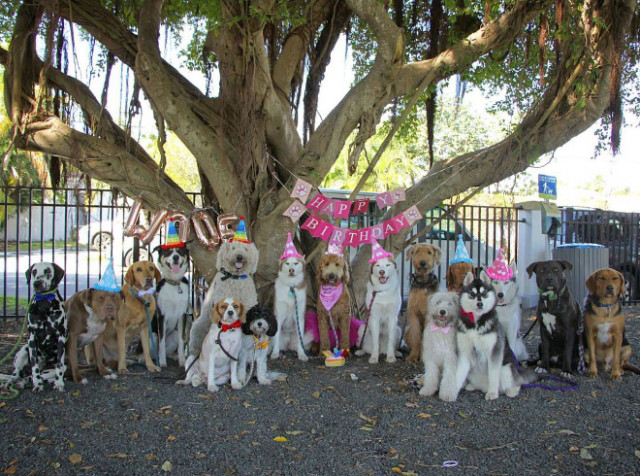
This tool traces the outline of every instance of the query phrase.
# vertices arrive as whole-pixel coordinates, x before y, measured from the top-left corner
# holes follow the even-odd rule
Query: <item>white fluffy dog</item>
[[[423,379],[423,385],[419,393],[424,396],[431,396],[439,390],[439,398],[444,401],[455,401],[457,396],[456,376],[457,360],[456,327],[460,312],[459,294],[454,292],[439,292],[430,296],[428,303],[428,308],[422,342],[423,348],[422,356],[425,366],[425,371]]]
[[[239,300],[249,309],[258,303],[257,293],[253,277],[257,269],[259,254],[257,247],[250,242],[235,240],[223,243],[219,248],[216,261],[216,267],[218,271],[213,280],[205,297],[199,317],[192,325],[189,340],[189,356],[198,357],[201,350],[203,341],[209,330],[210,326],[209,316],[215,303],[228,296],[232,296]]]
[[[210,329],[202,345],[202,350],[198,359],[189,370],[186,378],[175,383],[197,387],[206,381],[208,392],[216,392],[220,389],[217,385],[222,385],[230,381],[233,389],[241,389],[242,385],[238,377],[238,359],[243,339],[242,325],[245,321],[244,305],[239,300],[232,298],[224,298],[217,302],[210,316]],[[190,366],[194,358],[190,355],[185,365]]]
[[[374,242],[373,249],[373,255],[366,295],[365,301],[368,311],[368,320],[364,327],[366,328],[362,347],[355,355],[362,356],[365,352],[364,340],[370,339],[371,345],[369,363],[378,363],[380,353],[386,354],[386,361],[392,363],[396,361],[395,349],[399,338],[397,334],[398,322],[398,315],[402,304],[396,263],[391,254],[386,252]]]
[[[516,357],[521,362],[525,362],[529,359],[529,355],[523,342],[521,337],[518,335],[521,324],[521,299],[517,294],[518,290],[517,279],[517,270],[514,262],[512,262],[510,267],[514,275],[508,280],[491,279],[491,283],[495,290],[498,300],[496,308],[497,315],[506,337],[509,345]]]
[[[277,359],[282,351],[295,350],[299,359],[307,362],[308,357],[299,336],[304,336],[305,330],[306,288],[304,270],[304,257],[299,257],[290,256],[280,260],[279,271],[275,283],[275,296],[274,309],[277,320],[277,331],[272,340],[272,348],[271,359]]]

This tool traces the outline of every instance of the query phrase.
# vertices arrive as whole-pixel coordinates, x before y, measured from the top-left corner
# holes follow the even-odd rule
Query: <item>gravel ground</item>
[[[255,380],[238,392],[225,386],[216,394],[209,394],[205,388],[182,388],[173,383],[183,375],[175,363],[160,374],[148,374],[142,366],[131,366],[131,373],[110,382],[92,374],[86,387],[68,381],[65,393],[22,391],[17,398],[0,401],[0,424],[4,449],[0,457],[0,470],[7,474],[114,474],[246,475],[443,474],[616,474],[640,474],[640,376],[627,373],[621,382],[610,382],[605,374],[596,379],[577,377],[578,391],[551,391],[538,388],[524,389],[515,400],[504,396],[487,403],[480,392],[463,392],[455,403],[445,403],[435,398],[423,398],[405,380],[422,369],[403,361],[370,365],[365,358],[351,358],[343,368],[326,368],[320,358],[304,363],[292,357],[270,364],[270,368],[288,373],[288,380],[261,387]],[[640,308],[627,308],[627,335],[637,355],[631,361],[640,362]],[[0,355],[4,357],[16,339],[16,322],[7,321],[0,325]],[[525,342],[530,352],[537,355],[538,335],[530,335]],[[532,321],[527,317],[522,327],[527,330]],[[6,364],[0,369],[6,374],[10,369]]]

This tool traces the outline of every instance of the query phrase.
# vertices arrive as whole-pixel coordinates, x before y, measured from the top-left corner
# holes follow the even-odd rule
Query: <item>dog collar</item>
[[[269,342],[270,341],[266,340],[263,341],[256,336],[255,335],[253,336],[255,343],[255,347],[258,349],[264,349],[268,347],[269,346]]]
[[[437,279],[436,275],[431,271],[426,277],[425,281],[420,281],[415,273],[410,273],[410,288],[418,288],[423,289],[428,287],[433,284],[434,280],[437,284]]]
[[[34,300],[35,302],[39,302],[45,300],[52,302],[56,300],[57,298],[57,288],[56,288],[46,293],[37,293],[37,291],[34,295]]]
[[[224,281],[228,279],[247,279],[248,277],[249,276],[245,274],[241,275],[235,275],[229,272],[224,268],[221,268],[220,271],[223,275],[222,279],[220,280]]]
[[[236,320],[231,324],[227,324],[221,323],[220,328],[221,328],[221,332],[225,332],[231,329],[237,328],[241,328],[242,324],[241,324],[240,320]]]

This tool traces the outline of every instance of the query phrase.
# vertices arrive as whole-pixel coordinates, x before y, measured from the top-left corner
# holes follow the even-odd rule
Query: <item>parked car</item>
[[[135,241],[133,237],[124,236],[123,229],[123,220],[117,218],[114,220],[104,220],[106,221],[93,220],[77,229],[76,236],[78,244],[89,246],[94,250],[106,256],[115,256],[117,254],[122,254],[122,265],[126,267],[130,266],[133,262]],[[151,250],[160,244],[160,232],[154,238],[150,244],[146,246],[139,242],[139,260],[145,260],[150,259],[151,255]]]

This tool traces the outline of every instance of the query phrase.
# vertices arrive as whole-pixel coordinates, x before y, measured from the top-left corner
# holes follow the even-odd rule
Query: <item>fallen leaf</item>
[[[286,431],[286,434],[293,435],[295,436],[300,434],[304,432],[297,430],[293,430],[295,431]]]
[[[155,454],[147,454],[146,456],[145,454],[145,459],[147,459],[149,461],[156,459],[157,459],[157,455]]]
[[[635,450],[634,453],[637,458],[640,458],[640,450]]]
[[[242,405],[243,407],[247,408],[252,406],[251,404],[247,402],[243,402]]]
[[[202,459],[206,458],[206,454],[202,453],[198,453],[195,455],[195,459],[199,460]]]
[[[551,421],[547,421],[547,425],[553,425],[557,424],[557,421],[553,421],[549,420]]]
[[[96,422],[89,421],[87,422],[85,422],[81,423],[81,428],[85,429],[90,427],[96,424],[94,423]]]
[[[588,449],[584,448],[583,447],[580,451],[580,458],[587,460],[592,460],[593,458]]]
[[[14,465],[9,467],[3,471],[3,474],[15,474],[17,471],[17,467]]]
[[[461,417],[468,420],[469,416],[460,411],[459,410],[458,415]]]
[[[70,455],[69,456],[69,461],[73,464],[77,464],[81,462],[83,458],[82,457],[80,454],[75,453]]]
[[[61,468],[59,467],[61,466],[59,462],[51,462],[50,465],[51,466],[55,469]]]
[[[111,454],[108,454],[107,457],[112,458],[127,458],[131,457],[131,455],[123,453],[115,453]]]
[[[197,394],[197,397],[202,399],[209,400],[213,400],[214,397],[212,395],[206,394]]]
[[[570,430],[566,429],[563,429],[558,431],[559,434],[576,435],[578,434]]]
[[[400,468],[396,467],[392,467],[391,470],[391,471],[399,474],[403,474],[403,472]]]
[[[408,402],[404,404],[406,405],[404,406],[411,408],[417,408],[420,406],[416,403]]]
[[[77,468],[83,471],[89,471],[93,469],[95,467],[92,465],[88,465],[90,466],[85,466]]]
[[[593,398],[597,398],[597,393],[596,391],[592,391],[591,394],[591,395]]]
[[[42,432],[48,430],[48,428],[46,426],[42,425],[39,426],[39,431]]]
[[[2,407],[6,406],[6,402],[5,401],[1,401],[0,404],[0,408],[2,408]]]
[[[432,416],[430,414],[424,413],[419,413],[418,416],[420,418],[431,418]]]
[[[284,442],[288,441],[286,437],[280,436],[276,437],[273,440],[277,442]]]
[[[569,452],[573,454],[577,454],[579,452],[579,448],[575,446],[571,446],[569,449]]]
[[[25,409],[25,411],[26,415],[30,417],[35,418],[35,414],[29,409]]]
[[[368,417],[363,414],[364,413],[359,413],[359,418],[360,418],[368,423],[372,425],[375,425],[376,423],[376,419],[374,418]]]
[[[258,421],[255,420],[247,422],[247,424],[252,425],[256,424],[256,422]]]
[[[161,467],[163,471],[168,472],[172,471],[173,467],[171,462],[169,461],[165,461]]]
[[[139,435],[137,432],[133,432],[135,433],[132,433],[130,437],[132,438],[130,439],[136,439],[140,436]]]
[[[371,431],[374,429],[369,425],[364,425],[363,427],[359,428],[360,430],[365,431]]]
[[[318,391],[316,391],[312,393],[312,396],[317,399],[320,397],[320,392]]]
[[[76,390],[71,394],[75,397],[79,396],[80,394],[80,390]]]

